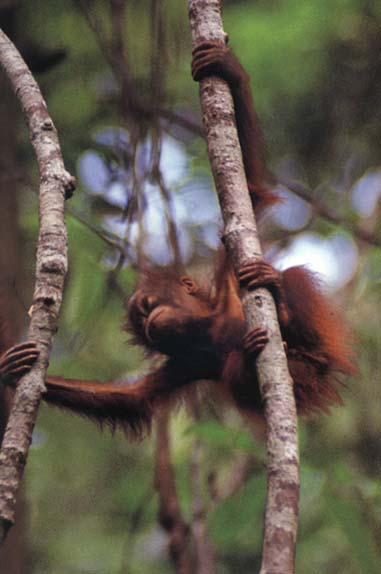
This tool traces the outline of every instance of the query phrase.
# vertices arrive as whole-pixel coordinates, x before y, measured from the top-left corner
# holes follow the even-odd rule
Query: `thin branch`
[[[267,434],[267,465],[268,485],[264,541],[261,574],[291,574],[294,570],[295,546],[298,520],[299,474],[297,420],[295,401],[278,323],[275,305],[270,293],[264,289],[259,289],[254,292],[241,291],[242,303],[248,330],[265,324],[271,339],[256,362],[257,372],[265,410]],[[236,272],[244,262],[262,257],[254,216],[250,202],[236,127],[231,95],[226,83],[217,78],[207,78],[201,81],[200,91],[204,125],[210,160],[224,220],[224,241]],[[226,37],[222,25],[219,0],[189,0],[189,13],[193,48],[203,41],[217,40],[224,44]]]
[[[0,543],[4,540],[9,529],[14,522],[16,496],[23,473],[41,396],[44,389],[44,380],[49,360],[53,336],[57,329],[57,323],[67,265],[67,237],[64,222],[64,198],[74,190],[74,180],[65,169],[55,127],[48,114],[46,104],[37,85],[25,63],[16,49],[4,33],[0,30],[0,62],[22,107],[28,125],[31,141],[35,151],[39,167],[40,179],[40,228],[36,260],[36,279],[28,338],[37,342],[40,353],[38,360],[29,374],[22,378],[16,392],[2,445],[0,456]]]
[[[176,574],[190,574],[192,570],[189,552],[189,529],[182,516],[177,494],[176,488],[174,471],[171,463],[170,444],[170,440],[168,428],[168,409],[164,408],[159,413],[157,418],[156,445],[156,457],[155,482],[159,497],[159,522],[163,528],[167,531],[169,539],[169,550],[172,561],[174,565]]]
[[[204,133],[202,125],[198,121],[190,119],[183,115],[170,109],[164,108],[153,108],[153,113],[158,115],[166,120],[170,126],[172,122],[173,123],[184,129],[197,136],[203,137]]]
[[[281,177],[277,181],[288,190],[307,202],[309,203],[317,214],[322,217],[333,223],[344,227],[360,240],[376,246],[381,246],[381,239],[373,234],[355,224],[350,222],[335,212],[313,196],[313,191],[303,184],[297,181],[291,180]]]
[[[80,223],[105,243],[111,248],[116,250],[125,255],[125,247],[122,243],[122,238],[115,234],[89,221],[86,217],[76,210],[70,207],[66,207],[66,212]]]

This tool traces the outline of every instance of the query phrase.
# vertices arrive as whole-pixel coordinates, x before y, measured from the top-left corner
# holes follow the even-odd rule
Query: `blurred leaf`
[[[250,433],[243,431],[230,428],[219,423],[213,420],[209,420],[196,423],[188,427],[186,433],[189,433],[218,448],[231,451],[232,450],[242,450],[254,453],[259,456],[263,456],[263,451],[258,444],[255,443]]]
[[[321,496],[323,487],[326,479],[326,474],[322,471],[303,465],[300,472],[301,490],[300,494],[301,512],[303,512],[303,508],[308,508]]]
[[[226,546],[233,547],[241,537],[249,540],[253,551],[260,546],[262,538],[262,520],[265,502],[266,484],[266,478],[263,474],[260,476],[256,476],[248,480],[244,486],[230,498],[219,503],[216,509],[211,512],[208,520],[211,536],[215,543],[226,548]]]
[[[381,557],[377,556],[371,531],[366,524],[361,513],[354,500],[345,499],[338,496],[331,492],[328,492],[325,497],[328,512],[337,525],[342,529],[350,544],[351,552],[355,557],[360,567],[363,574],[379,574],[381,565]]]

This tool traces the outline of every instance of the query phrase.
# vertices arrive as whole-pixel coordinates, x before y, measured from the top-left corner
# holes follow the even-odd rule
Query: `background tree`
[[[255,98],[266,139],[271,168],[284,180],[296,179],[315,192],[313,196],[337,217],[327,221],[316,207],[281,189],[288,201],[267,222],[264,230],[269,256],[279,262],[302,255],[325,270],[341,290],[333,292],[338,304],[343,305],[356,331],[360,376],[344,390],[346,407],[301,424],[302,485],[301,522],[296,572],[378,573],[380,564],[381,496],[378,478],[381,463],[379,370],[380,254],[376,244],[361,240],[349,230],[357,225],[379,240],[380,149],[379,53],[381,12],[376,3],[361,3],[356,0],[260,2],[225,2],[224,22],[231,44],[252,77]],[[132,291],[138,260],[148,253],[160,264],[181,256],[193,270],[202,269],[218,245],[219,218],[203,141],[199,138],[198,91],[189,76],[190,42],[185,2],[167,1],[116,2],[35,0],[21,4],[18,21],[20,43],[31,42],[68,51],[66,57],[39,80],[60,134],[68,169],[78,175],[79,188],[70,203],[69,228],[71,268],[51,372],[100,379],[122,378],[143,370],[142,359],[120,330],[123,297]],[[168,572],[167,536],[157,523],[158,498],[153,486],[153,441],[129,445],[122,435],[101,434],[88,423],[44,406],[41,413],[25,478],[29,505],[28,536],[29,563],[23,572]],[[196,423],[181,409],[172,420],[172,460],[176,473],[177,493],[184,521],[193,526],[195,495],[208,517],[205,526],[218,557],[218,569],[225,573],[259,569],[265,482],[260,441],[255,444],[235,413],[207,404]],[[17,231],[24,240],[25,267],[30,280],[33,243],[36,233],[33,160],[24,132],[18,130],[15,148],[24,168],[19,183],[20,210]],[[200,477],[197,496],[188,477],[195,441],[202,451],[196,458]],[[21,297],[21,323],[28,303]]]

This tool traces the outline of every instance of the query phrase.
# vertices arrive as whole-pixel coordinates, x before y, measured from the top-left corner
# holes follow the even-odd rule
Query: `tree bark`
[[[20,181],[22,180],[23,169],[17,160],[17,137],[20,119],[16,101],[4,74],[0,71],[0,180],[0,321],[0,353],[12,345],[22,330],[25,312],[20,300],[26,286],[26,280],[23,263],[22,248],[22,240],[18,218],[19,210]],[[25,537],[25,522],[27,518],[27,508],[22,489],[18,497],[16,512],[16,525],[12,530],[5,543],[0,549],[0,574],[25,574],[28,562],[28,549]],[[0,3],[0,25],[10,36],[15,34],[16,22],[19,14],[17,1]],[[0,385],[0,444],[1,444],[13,399],[12,389]]]
[[[64,222],[64,198],[74,190],[74,180],[64,167],[56,131],[37,84],[17,50],[4,33],[0,30],[0,62],[22,107],[28,125],[31,141],[37,157],[40,175],[40,212],[40,230],[38,242],[36,262],[36,279],[28,338],[37,342],[41,354],[31,372],[21,380],[16,392],[4,437],[0,457],[0,543],[4,540],[9,529],[14,522],[16,496],[24,469],[41,396],[51,348],[53,335],[57,329],[58,314],[61,303],[64,279],[67,268],[67,237]]]
[[[261,574],[289,574],[294,572],[295,551],[298,517],[299,477],[297,418],[291,378],[289,374],[274,302],[270,293],[263,288],[250,292],[244,290],[240,293],[248,330],[265,324],[271,339],[255,363],[265,410],[267,433],[267,469],[268,485]],[[224,220],[223,239],[236,272],[246,262],[262,257],[254,216],[248,192],[234,116],[234,109],[229,89],[225,82],[217,78],[208,78],[201,81],[200,92],[203,122],[211,165]],[[219,0],[189,0],[189,13],[193,47],[204,41],[211,40],[225,42],[226,37],[222,25]]]

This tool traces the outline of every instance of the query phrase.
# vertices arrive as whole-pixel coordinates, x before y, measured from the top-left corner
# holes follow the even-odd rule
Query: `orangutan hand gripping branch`
[[[211,384],[242,412],[257,415],[262,409],[258,383],[255,379],[253,363],[268,341],[265,327],[245,333],[245,325],[238,293],[239,287],[222,251],[218,259],[212,283],[208,288],[197,284],[194,280],[180,271],[156,269],[143,272],[136,290],[128,305],[128,326],[137,344],[152,353],[159,353],[165,357],[164,365],[133,384],[100,383],[49,376],[46,381],[47,389],[45,400],[114,427],[119,425],[137,435],[149,428],[155,411],[161,404],[179,396],[191,383]],[[239,272],[239,282],[251,289],[265,286],[273,293],[277,306],[281,331],[284,341],[298,409],[302,413],[317,410],[328,410],[329,406],[341,402],[337,390],[339,374],[354,372],[347,333],[343,323],[320,292],[315,277],[303,267],[294,267],[280,273],[265,261],[247,263]],[[192,74],[196,82],[209,75],[219,76],[228,83],[233,97],[238,131],[249,189],[256,214],[278,199],[266,183],[267,174],[261,154],[261,138],[247,75],[237,59],[227,46],[209,42],[199,45],[193,53]],[[38,354],[33,341],[10,348],[0,359],[0,375],[4,382],[15,385],[20,377],[30,369]]]

